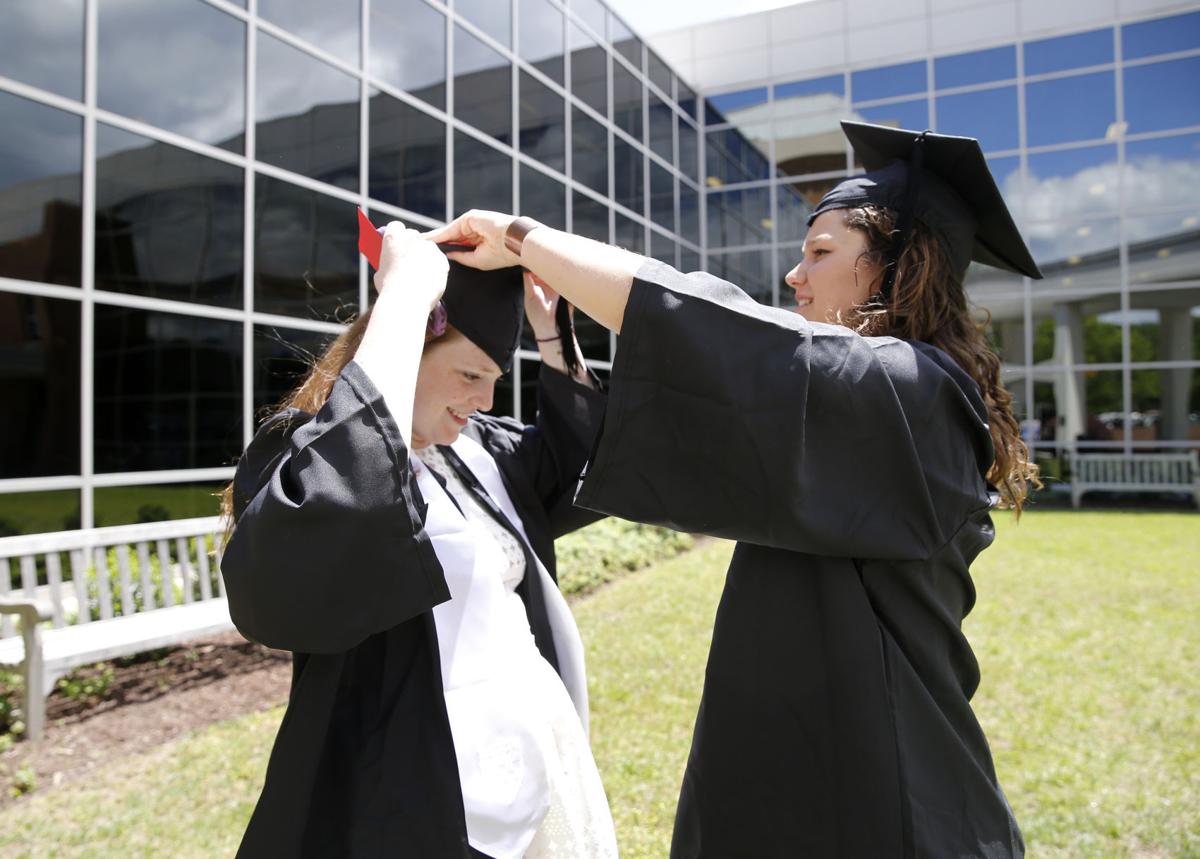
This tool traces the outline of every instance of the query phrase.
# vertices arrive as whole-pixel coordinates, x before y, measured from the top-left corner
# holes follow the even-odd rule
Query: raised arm
[[[450,253],[450,258],[479,269],[491,269],[516,265],[522,265],[602,326],[619,333],[634,276],[645,260],[643,256],[612,246],[541,225],[526,235],[519,258],[504,246],[504,233],[515,217],[495,212],[471,210],[446,226],[426,234],[427,238],[439,243],[472,244],[474,251]]]

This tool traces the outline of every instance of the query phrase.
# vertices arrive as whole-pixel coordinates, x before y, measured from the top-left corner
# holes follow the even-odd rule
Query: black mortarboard
[[[442,301],[445,307],[448,321],[494,360],[503,372],[508,372],[519,340],[522,316],[523,290],[522,270],[519,266],[483,271],[449,260],[450,268]],[[444,250],[460,249],[443,247]]]
[[[1034,278],[1042,277],[1010,215],[976,139],[900,129],[857,122],[842,121],[843,130],[868,173],[843,181],[826,194],[808,219],[809,226],[817,216],[828,210],[873,205],[897,212],[896,236],[881,292],[888,296],[895,276],[895,263],[903,249],[913,218],[922,222],[941,243],[960,278],[971,260]]]

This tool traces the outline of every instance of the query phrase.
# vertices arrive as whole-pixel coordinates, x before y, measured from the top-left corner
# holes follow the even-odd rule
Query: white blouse
[[[416,451],[412,464],[427,508],[426,529],[446,575],[452,598],[434,609],[442,666],[443,685],[462,786],[469,844],[494,859],[604,859],[617,856],[613,822],[585,732],[587,707],[582,648],[574,622],[559,590],[533,554],[538,570],[527,571],[525,551],[518,539],[492,517],[436,447]],[[526,534],[491,456],[474,440],[461,435],[452,448],[525,541]],[[527,573],[541,576],[563,679],[536,648],[523,601],[515,591]],[[429,471],[434,471],[446,483],[445,491]]]

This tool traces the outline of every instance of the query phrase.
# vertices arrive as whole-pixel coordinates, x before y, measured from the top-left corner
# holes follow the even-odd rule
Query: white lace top
[[[536,648],[523,602],[516,590],[526,574],[525,552],[517,537],[493,518],[437,449],[431,446],[415,452],[421,463],[440,478],[467,520],[476,541],[492,543],[486,556],[505,587],[504,609],[510,623],[495,626],[520,641],[496,642],[498,648],[512,654],[505,664],[516,669],[508,693],[532,699],[525,713],[535,713],[540,724],[521,726],[535,732],[550,796],[538,799],[537,807],[547,809],[536,825],[523,859],[609,859],[617,856],[614,828],[608,805],[581,720],[561,679]],[[458,754],[468,746],[480,749],[475,772],[483,771],[493,786],[499,781],[522,782],[522,768],[530,765],[517,750],[508,748],[499,734],[484,744],[474,744],[455,731],[454,709],[449,710]],[[480,850],[487,809],[473,814],[471,792],[464,784],[468,837]]]

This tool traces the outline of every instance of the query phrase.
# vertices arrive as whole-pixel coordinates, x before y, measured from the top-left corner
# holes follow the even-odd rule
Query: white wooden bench
[[[0,538],[0,664],[22,665],[25,684],[24,707],[27,737],[39,740],[45,726],[45,700],[59,677],[80,666],[171,645],[232,628],[218,563],[208,553],[220,545],[221,524],[218,516],[194,519]],[[13,615],[19,620],[19,635],[14,631]],[[13,578],[19,576],[19,593]]]
[[[1071,497],[1073,507],[1078,508],[1085,493],[1091,491],[1136,492],[1176,492],[1191,493],[1200,507],[1200,456],[1195,450],[1181,453],[1095,454],[1076,454],[1071,457]]]

